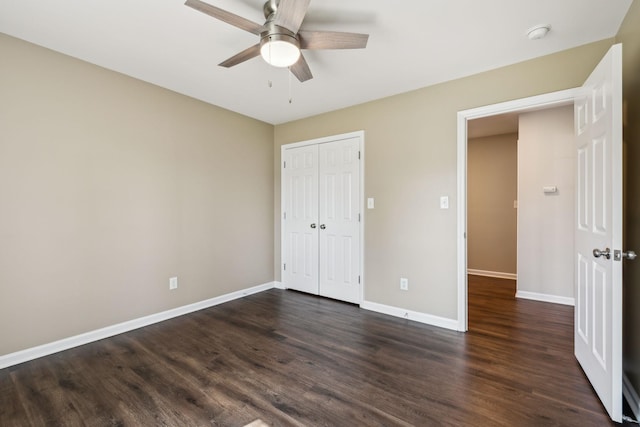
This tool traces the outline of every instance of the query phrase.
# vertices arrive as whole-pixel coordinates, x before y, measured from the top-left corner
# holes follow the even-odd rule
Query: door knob
[[[326,229],[326,228],[325,224],[321,224],[320,226],[320,230],[321,228],[322,230]]]
[[[610,248],[605,248],[604,250],[594,249],[593,252],[594,257],[597,258],[601,257],[601,256],[607,259],[610,259],[611,257],[611,253]]]
[[[632,250],[630,250],[626,252],[624,252],[620,250],[614,250],[614,260],[616,261],[620,261],[624,258],[630,260],[634,260],[637,256],[637,254]]]
[[[314,223],[313,223],[309,226],[313,229],[317,228],[316,227],[316,224]]]

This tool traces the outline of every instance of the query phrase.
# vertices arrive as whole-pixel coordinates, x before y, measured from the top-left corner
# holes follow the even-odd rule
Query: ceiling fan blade
[[[294,33],[297,33],[304,19],[310,2],[310,0],[280,0],[273,23],[278,26],[283,27]]]
[[[311,72],[308,64],[306,60],[302,54],[299,59],[294,65],[293,64],[290,68],[291,73],[301,82],[304,82],[313,78],[313,76]]]
[[[198,0],[186,0],[185,5],[208,15],[234,26],[252,33],[259,36],[263,30],[263,25],[257,23],[219,8]]]
[[[224,67],[229,68],[234,66],[260,55],[260,43],[250,47],[229,58],[218,65]]]
[[[365,48],[367,44],[369,35],[365,34],[325,31],[301,31],[298,33],[301,49],[354,49]]]

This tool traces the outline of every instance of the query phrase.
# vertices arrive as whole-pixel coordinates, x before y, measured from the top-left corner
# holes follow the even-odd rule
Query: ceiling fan
[[[314,50],[319,49],[357,49],[366,47],[369,35],[365,34],[327,31],[309,31],[299,29],[306,15],[310,0],[267,0],[263,8],[266,20],[265,24],[259,24],[199,0],[186,0],[185,5],[227,23],[256,35],[260,37],[260,42],[235,55],[218,65],[229,68],[260,55],[270,64],[277,67],[288,67],[292,73],[301,82],[314,78],[307,63],[300,49]]]

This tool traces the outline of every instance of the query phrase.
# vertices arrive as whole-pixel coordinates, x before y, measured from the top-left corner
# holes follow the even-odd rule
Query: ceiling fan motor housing
[[[299,48],[300,46],[297,36],[292,32],[282,27],[278,26],[274,24],[269,20],[265,25],[265,30],[261,34],[261,46],[268,42],[273,41],[284,41],[292,44]]]
[[[264,30],[261,34],[261,43],[260,41],[261,48],[265,44],[269,42],[281,41],[291,43],[299,49],[300,45],[296,34],[283,27],[274,24],[275,14],[278,8],[279,0],[267,0],[264,5],[263,10],[266,21],[264,25]]]

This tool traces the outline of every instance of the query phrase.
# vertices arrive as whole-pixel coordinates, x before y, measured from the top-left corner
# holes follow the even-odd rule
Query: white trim
[[[365,270],[364,266],[365,258],[365,216],[366,211],[365,206],[365,147],[365,133],[363,129],[362,131],[355,132],[360,136],[360,150],[361,154],[360,163],[360,175],[359,179],[360,187],[360,228],[359,232],[360,236],[360,266],[359,264],[360,272],[360,292],[359,301],[364,301],[365,295],[364,289],[365,287]]]
[[[467,275],[474,275],[487,277],[507,279],[513,280],[517,280],[517,274],[513,273],[500,272],[480,270],[474,269],[467,269]]]
[[[283,195],[285,191],[283,178],[284,172],[284,154],[286,150],[305,146],[314,145],[338,141],[353,138],[359,138],[360,162],[360,222],[360,282],[360,289],[359,302],[364,301],[365,278],[364,274],[365,244],[365,160],[365,130],[361,130],[319,138],[281,145],[280,185],[281,189],[280,196],[280,203],[281,207],[280,214],[281,226],[280,230],[281,234],[280,238],[281,242],[280,266],[281,280],[285,278],[284,263],[284,255],[286,242],[284,233],[285,227],[285,221],[283,213],[285,209],[284,199]],[[279,282],[279,286],[275,286],[281,289],[287,289],[283,283]]]
[[[0,356],[0,369],[22,363],[96,341],[143,327],[177,317],[214,306],[250,295],[268,290],[275,287],[275,282],[268,283],[237,291],[202,301],[124,322],[49,343]]]
[[[467,220],[467,187],[466,183],[467,155],[467,120],[493,116],[505,113],[521,112],[554,107],[573,103],[581,88],[574,88],[546,94],[460,111],[457,114],[457,225],[457,259],[458,327],[459,331],[468,331],[467,294],[467,246],[466,242]]]
[[[468,285],[467,268],[467,246],[466,241],[467,219],[467,208],[466,204],[467,196],[467,115],[463,112],[458,112],[457,127],[457,291],[458,297],[457,310],[458,324],[457,329],[464,332],[468,331],[467,300]]]
[[[281,146],[281,152],[287,149],[297,148],[305,146],[314,145],[325,143],[333,142],[352,138],[357,137],[361,138],[361,141],[364,142],[364,130],[360,130],[351,132],[318,138],[314,139],[291,143],[285,144]]]
[[[640,398],[637,392],[629,379],[626,374],[623,374],[623,394],[633,413],[636,420],[640,420]]]
[[[274,281],[274,288],[284,290],[286,289],[281,281]]]
[[[516,298],[532,300],[553,303],[572,306],[575,306],[575,299],[571,297],[566,297],[539,293],[523,291],[518,290],[516,293]]]
[[[454,319],[450,319],[396,307],[376,303],[364,300],[360,306],[363,309],[396,317],[410,320],[433,326],[454,330],[458,330],[458,322]]]

